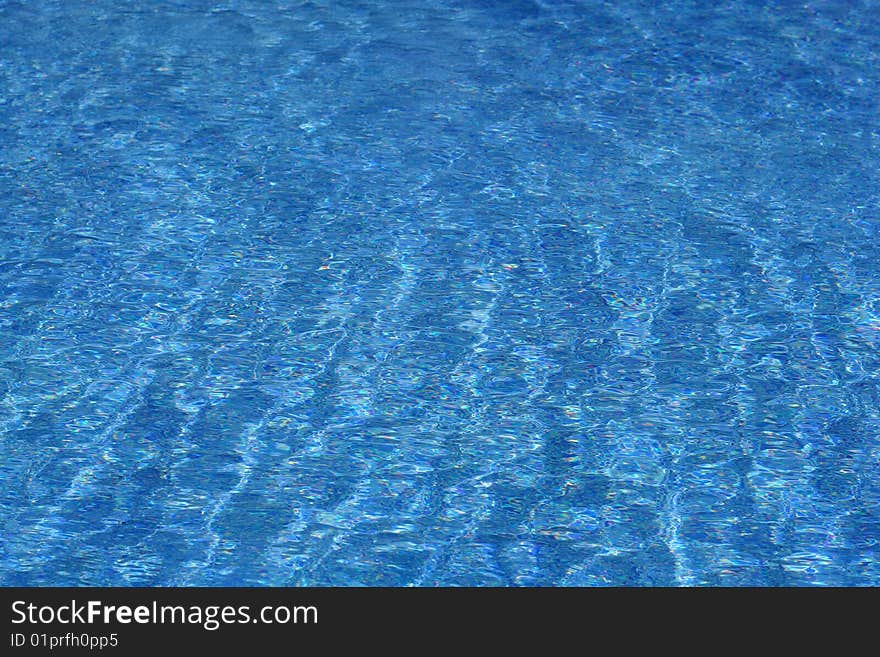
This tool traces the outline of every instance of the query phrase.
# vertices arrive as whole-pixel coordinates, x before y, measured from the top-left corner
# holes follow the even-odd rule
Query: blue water
[[[880,585],[880,5],[877,1],[755,2],[542,0],[248,1],[0,0],[0,585]]]

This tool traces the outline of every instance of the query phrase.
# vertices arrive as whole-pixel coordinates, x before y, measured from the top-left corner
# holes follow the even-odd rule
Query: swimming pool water
[[[0,584],[13,585],[879,585],[880,577],[880,5],[876,1],[751,2],[543,0],[247,1],[0,0]]]

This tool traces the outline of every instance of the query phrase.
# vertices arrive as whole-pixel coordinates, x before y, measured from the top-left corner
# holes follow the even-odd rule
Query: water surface
[[[614,2],[545,0],[245,1],[0,1],[0,584],[12,585],[880,585],[880,112],[880,5],[876,2]]]

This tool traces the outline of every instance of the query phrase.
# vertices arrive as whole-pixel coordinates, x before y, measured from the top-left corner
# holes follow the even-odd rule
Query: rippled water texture
[[[528,0],[248,1],[0,1],[0,584],[14,585],[880,585],[880,107],[880,5],[876,2],[621,2]]]

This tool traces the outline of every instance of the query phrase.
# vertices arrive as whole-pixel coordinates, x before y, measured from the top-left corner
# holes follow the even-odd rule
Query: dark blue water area
[[[880,585],[880,5],[877,1],[755,2],[541,0],[249,1],[0,1],[0,585]]]

